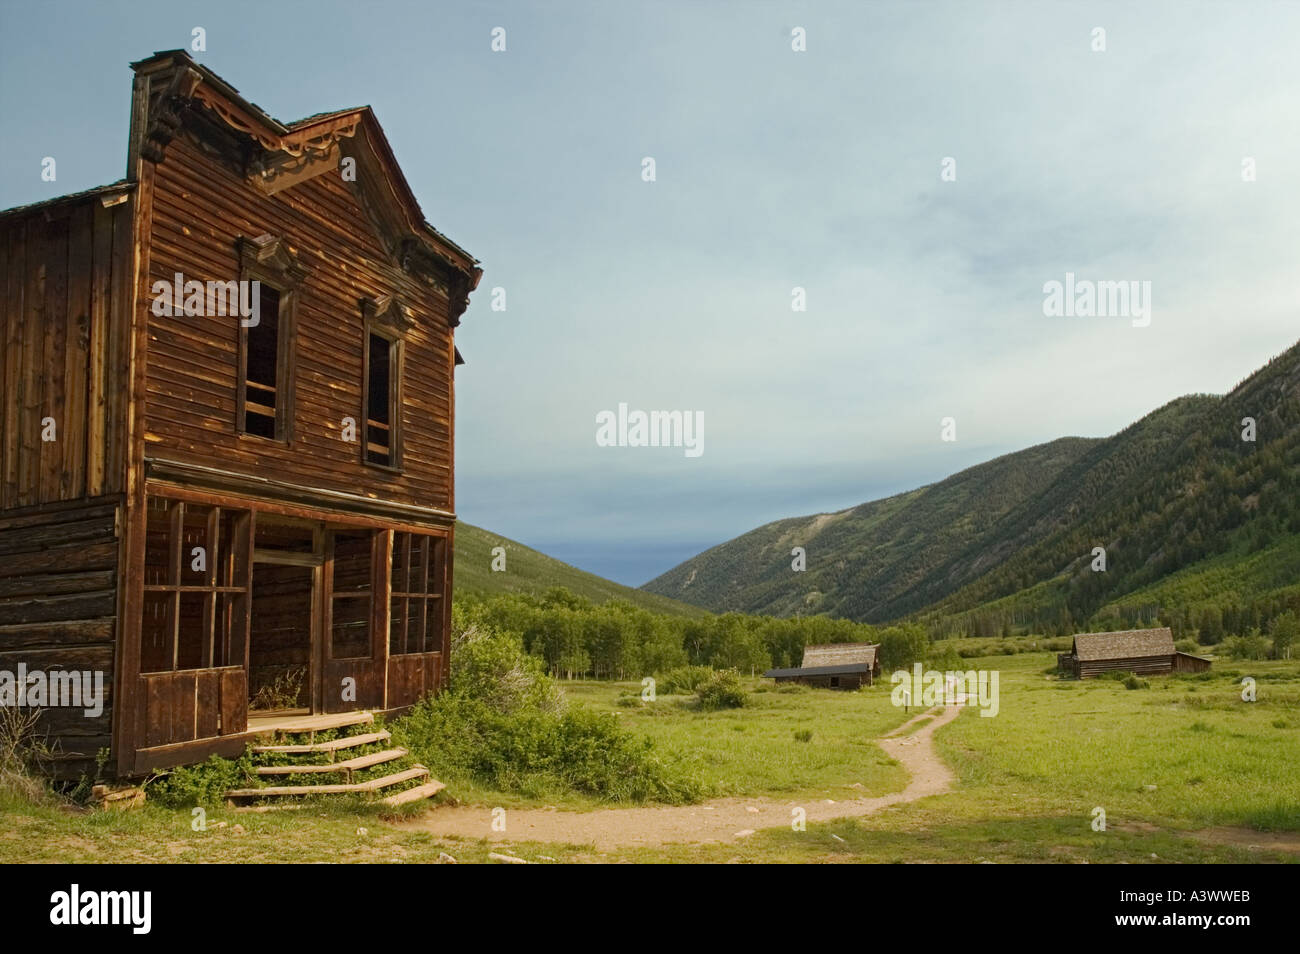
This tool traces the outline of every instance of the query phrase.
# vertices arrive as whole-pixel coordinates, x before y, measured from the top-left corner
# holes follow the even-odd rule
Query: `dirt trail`
[[[803,807],[808,822],[869,815],[893,804],[908,802],[947,791],[955,777],[934,751],[932,733],[958,716],[961,707],[951,706],[939,713],[938,707],[918,715],[877,741],[881,748],[909,772],[912,778],[902,792],[843,801],[816,799],[723,798],[695,805],[570,811],[522,809],[507,811],[507,832],[492,831],[489,807],[443,807],[399,826],[440,835],[506,841],[536,841],[575,844],[593,844],[599,849],[681,842],[735,841],[757,829],[790,825],[792,808]],[[904,734],[915,722],[939,714],[911,735]]]

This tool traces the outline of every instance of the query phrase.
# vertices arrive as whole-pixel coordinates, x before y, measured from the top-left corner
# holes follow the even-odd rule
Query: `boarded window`
[[[243,664],[248,622],[248,601],[251,516],[245,511],[225,510],[151,496],[147,502],[145,577],[141,634],[141,672],[156,672]]]
[[[446,540],[442,537],[394,532],[391,568],[391,610],[389,635],[391,655],[440,651],[442,647]]]

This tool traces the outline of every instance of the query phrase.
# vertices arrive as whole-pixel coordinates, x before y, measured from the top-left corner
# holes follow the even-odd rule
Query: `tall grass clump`
[[[40,711],[0,705],[0,796],[30,803],[41,803],[52,799],[52,794],[42,780],[44,764],[52,754],[36,730]]]

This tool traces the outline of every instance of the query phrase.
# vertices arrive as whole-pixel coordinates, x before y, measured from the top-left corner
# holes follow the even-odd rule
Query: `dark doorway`
[[[312,704],[312,675],[314,602],[316,569],[308,566],[255,563],[253,570],[251,624],[249,658],[249,709],[258,711],[299,710],[310,711]]]

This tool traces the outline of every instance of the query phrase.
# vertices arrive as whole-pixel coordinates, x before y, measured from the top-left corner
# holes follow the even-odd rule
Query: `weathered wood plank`
[[[60,500],[61,474],[64,464],[69,430],[84,423],[70,420],[67,413],[65,366],[68,332],[69,221],[61,216],[48,222],[45,255],[46,280],[43,318],[45,338],[42,371],[44,395],[41,407],[41,428],[38,499],[42,504]],[[47,439],[45,420],[54,422],[49,431],[55,439]]]
[[[3,402],[3,442],[0,446],[0,510],[19,506],[18,485],[19,481],[21,414],[26,376],[21,362],[25,351],[24,340],[27,283],[26,278],[27,249],[25,240],[26,224],[20,221],[9,225],[5,237],[8,276],[5,302],[4,353],[0,358],[5,366],[5,388],[0,397]]]
[[[32,624],[13,624],[0,627],[0,650],[49,649],[69,648],[92,643],[110,643],[114,640],[115,622],[113,618],[74,621],[60,621]]]
[[[109,589],[90,593],[81,593],[32,599],[26,597],[0,601],[0,626],[29,623],[82,620],[114,615],[116,608],[116,589]]]
[[[118,556],[118,544],[114,541],[93,545],[80,544],[70,549],[48,548],[44,550],[0,555],[0,576],[37,574],[59,569],[71,571],[86,571],[116,568]]]
[[[64,380],[65,401],[63,415],[66,422],[61,435],[62,465],[59,475],[58,500],[80,499],[86,492],[87,461],[86,457],[91,297],[91,281],[93,206],[83,202],[72,210],[70,221],[66,316],[67,339],[65,345]]]
[[[0,600],[26,596],[32,597],[52,596],[110,590],[115,588],[115,570],[106,570],[58,573],[47,573],[24,576],[0,576]]]
[[[87,415],[86,441],[87,445],[86,482],[88,495],[94,497],[104,492],[107,443],[107,398],[111,378],[109,342],[113,286],[111,263],[113,232],[113,212],[99,203],[93,203],[93,228],[88,352]]]

